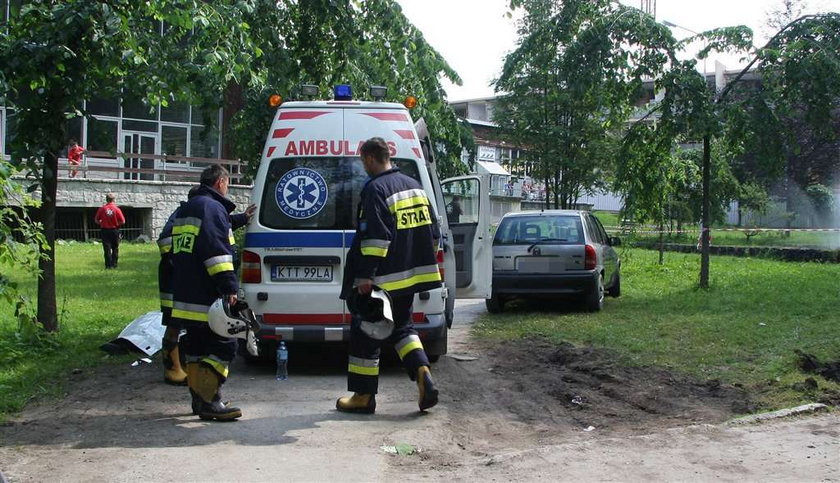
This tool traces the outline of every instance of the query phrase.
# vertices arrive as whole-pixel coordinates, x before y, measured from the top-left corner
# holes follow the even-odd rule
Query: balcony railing
[[[246,167],[243,161],[218,158],[191,157],[176,155],[132,153],[112,153],[104,151],[89,151],[84,154],[81,165],[73,165],[65,158],[59,158],[59,176],[65,178],[108,179],[197,182],[202,170],[209,165],[216,164],[224,166],[230,174],[232,185],[249,185],[250,181],[244,172]]]

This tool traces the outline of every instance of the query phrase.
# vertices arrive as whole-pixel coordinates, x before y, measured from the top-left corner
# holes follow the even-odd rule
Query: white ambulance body
[[[254,184],[252,199],[259,209],[247,229],[242,257],[241,294],[262,321],[263,352],[270,353],[271,345],[281,338],[288,342],[339,342],[348,340],[351,316],[339,295],[347,252],[355,234],[355,215],[360,193],[367,176],[358,157],[359,146],[370,137],[383,137],[390,148],[392,161],[403,173],[416,179],[430,198],[442,232],[442,248],[438,253],[438,261],[445,280],[444,287],[415,295],[413,321],[431,358],[435,360],[446,351],[447,329],[451,326],[456,288],[459,296],[485,298],[490,297],[491,253],[488,217],[481,213],[490,210],[486,183],[477,177],[462,177],[442,187],[437,178],[423,123],[420,137],[407,109],[402,104],[349,100],[288,102],[278,108],[270,129]],[[451,229],[446,216],[447,185],[462,198],[467,197],[467,210],[474,211],[474,218],[462,217]]]

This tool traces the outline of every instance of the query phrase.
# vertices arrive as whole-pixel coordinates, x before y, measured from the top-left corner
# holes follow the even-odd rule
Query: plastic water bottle
[[[276,353],[276,380],[280,381],[288,379],[288,351],[286,347],[285,342],[281,340],[278,346]]]

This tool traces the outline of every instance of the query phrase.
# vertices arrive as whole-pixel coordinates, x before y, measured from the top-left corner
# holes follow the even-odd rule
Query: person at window
[[[68,161],[71,166],[69,172],[70,178],[75,178],[79,170],[76,168],[82,164],[82,157],[86,150],[78,144],[76,140],[71,139],[69,143],[68,154]]]
[[[98,209],[94,220],[101,228],[101,237],[103,248],[106,269],[117,268],[119,253],[119,247],[121,235],[119,229],[125,222],[125,218],[121,210],[115,203],[115,197],[114,193],[106,193],[106,204],[102,206]]]
[[[447,215],[449,223],[460,223],[460,217],[463,213],[463,211],[460,202],[460,196],[455,195],[447,206]]]

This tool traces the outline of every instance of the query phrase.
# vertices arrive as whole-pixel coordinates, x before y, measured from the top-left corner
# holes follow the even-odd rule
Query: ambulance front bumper
[[[308,323],[304,325],[286,324],[276,325],[264,322],[263,318],[257,315],[262,328],[258,334],[261,339],[314,343],[323,342],[343,342],[349,340],[350,330],[350,324],[319,325]],[[445,318],[443,314],[425,314],[423,322],[414,322],[413,326],[422,340],[434,341],[446,335]]]

